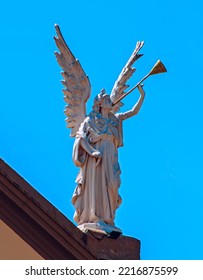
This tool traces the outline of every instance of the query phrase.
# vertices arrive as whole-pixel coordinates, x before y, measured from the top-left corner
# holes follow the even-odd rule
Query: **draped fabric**
[[[122,123],[120,115],[111,114],[108,119],[102,117],[100,113],[95,115],[93,111],[84,121],[81,125],[77,134],[73,149],[73,160],[76,165],[80,167],[80,170],[76,179],[77,186],[76,187],[72,198],[72,202],[76,209],[74,215],[74,219],[79,225],[85,223],[92,223],[101,221],[114,226],[115,212],[121,203],[121,198],[118,192],[120,184],[120,173],[121,173],[118,161],[118,147],[122,145]],[[102,136],[100,140],[93,144],[92,144],[90,139],[92,134]],[[102,158],[100,160],[91,155],[94,150],[100,151]],[[86,145],[87,149],[83,150],[83,145]]]

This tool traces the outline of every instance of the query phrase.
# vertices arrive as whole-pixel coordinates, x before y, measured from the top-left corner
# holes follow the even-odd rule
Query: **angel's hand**
[[[138,87],[138,89],[141,95],[145,95],[145,91],[143,89],[144,84],[139,84]]]
[[[98,166],[102,159],[102,156],[100,152],[98,151],[94,152],[93,151],[92,156],[94,156],[96,159],[96,168]]]
[[[143,85],[142,83],[138,85],[138,89],[142,89],[144,87],[144,83]]]
[[[92,156],[96,158],[97,159],[103,158],[102,157],[102,156],[100,152],[98,151],[96,151],[92,153]]]

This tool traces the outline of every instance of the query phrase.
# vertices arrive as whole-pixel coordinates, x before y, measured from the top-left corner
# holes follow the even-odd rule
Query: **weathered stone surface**
[[[75,208],[74,220],[79,226],[89,223],[104,223],[110,226],[115,226],[115,212],[122,202],[119,192],[121,171],[118,161],[118,151],[119,147],[123,146],[122,127],[123,121],[136,115],[139,111],[143,103],[145,94],[140,81],[134,89],[138,87],[140,96],[135,105],[128,112],[116,113],[123,104],[120,100],[127,94],[125,90],[129,87],[126,83],[131,77],[135,71],[133,64],[142,56],[139,52],[145,42],[138,41],[132,54],[117,79],[110,95],[103,89],[95,97],[91,112],[86,115],[86,102],[90,96],[91,88],[89,80],[79,62],[70,50],[65,41],[58,25],[54,25],[58,36],[54,38],[60,53],[55,53],[59,64],[63,70],[62,75],[64,79],[62,82],[65,87],[63,91],[65,95],[64,100],[68,103],[65,110],[68,126],[71,130],[71,136],[76,138],[74,143],[73,152],[73,160],[76,166],[80,168],[78,175],[76,179],[77,185],[73,194],[72,202]]]
[[[63,70],[62,75],[64,79],[62,83],[65,87],[63,91],[65,95],[64,99],[67,104],[65,110],[67,127],[71,129],[70,136],[76,138],[74,143],[73,152],[73,160],[76,166],[80,168],[78,175],[76,179],[77,185],[73,194],[72,201],[75,208],[74,220],[82,231],[89,224],[105,223],[106,225],[115,226],[115,212],[122,202],[119,192],[121,172],[118,161],[118,149],[123,146],[122,127],[123,121],[134,116],[139,112],[144,100],[145,94],[142,83],[150,76],[156,74],[163,73],[167,71],[165,67],[159,59],[149,73],[142,78],[136,85],[126,92],[126,90],[129,86],[127,83],[132,76],[136,69],[132,66],[143,55],[139,53],[144,44],[144,41],[138,41],[134,50],[117,79],[109,96],[103,88],[95,97],[91,112],[86,115],[86,103],[90,96],[91,90],[91,85],[89,79],[78,60],[73,54],[66,43],[58,25],[55,25],[57,35],[54,39],[59,50],[59,53],[55,52],[56,57],[59,64]],[[120,107],[124,105],[121,100],[138,87],[141,96],[131,110],[122,113],[118,113]],[[95,231],[97,226],[93,226]]]

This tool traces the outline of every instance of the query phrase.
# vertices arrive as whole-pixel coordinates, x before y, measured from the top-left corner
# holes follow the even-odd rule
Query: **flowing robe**
[[[76,137],[73,150],[73,160],[76,165],[80,167],[79,173],[76,179],[77,187],[76,187],[72,198],[72,202],[76,209],[74,216],[74,220],[80,225],[86,223],[93,223],[101,221],[114,226],[115,212],[121,203],[121,198],[118,193],[118,189],[120,185],[120,173],[121,173],[118,161],[118,147],[122,145],[122,122],[118,115],[110,114],[110,118],[106,119],[99,115],[92,112],[84,121],[81,125]],[[102,156],[101,160],[97,159],[85,151],[82,147],[81,141],[84,141],[90,151],[95,149],[100,152]],[[102,139],[93,144],[90,142],[91,135],[102,135]]]

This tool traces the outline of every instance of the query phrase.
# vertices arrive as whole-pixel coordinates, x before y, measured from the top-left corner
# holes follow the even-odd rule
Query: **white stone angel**
[[[85,105],[90,95],[91,86],[89,80],[79,62],[71,52],[65,42],[58,26],[55,25],[58,37],[54,38],[61,53],[55,53],[59,64],[64,70],[62,74],[64,78],[62,82],[65,87],[63,90],[65,96],[64,99],[68,104],[65,110],[67,126],[71,129],[71,136],[75,138],[73,150],[73,161],[80,169],[79,173],[76,179],[77,184],[72,198],[72,202],[75,207],[74,219],[79,225],[90,224],[96,224],[114,226],[115,213],[122,201],[118,191],[120,186],[120,169],[118,161],[118,148],[123,145],[122,122],[138,113],[143,102],[145,94],[143,89],[141,83],[137,84],[140,94],[138,101],[131,110],[123,113],[116,113],[123,104],[121,102],[122,96],[126,95],[125,91],[128,86],[126,82],[136,70],[132,67],[133,63],[143,55],[138,53],[145,42],[137,42],[135,49],[132,54],[115,83],[110,95],[107,94],[103,88],[95,98],[91,113],[86,116]]]

